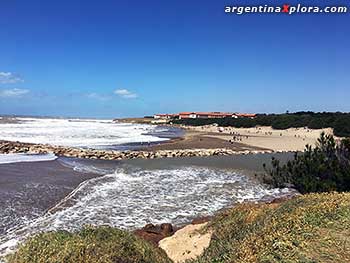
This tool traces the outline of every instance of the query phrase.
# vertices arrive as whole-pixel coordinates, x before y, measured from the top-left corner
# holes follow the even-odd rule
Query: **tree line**
[[[216,123],[220,126],[226,127],[247,128],[258,126],[270,126],[275,129],[283,129],[303,127],[307,127],[311,129],[332,128],[334,129],[334,135],[341,137],[350,137],[350,113],[334,112],[307,112],[302,112],[279,114],[259,114],[254,118],[233,118],[229,117],[220,119],[215,118],[191,119],[177,119],[173,120],[173,123],[177,124],[197,126],[207,125]]]

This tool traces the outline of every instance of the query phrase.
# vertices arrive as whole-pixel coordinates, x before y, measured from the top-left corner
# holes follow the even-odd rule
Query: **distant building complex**
[[[181,112],[177,114],[155,114],[154,117],[156,119],[198,119],[217,118],[238,118],[242,117],[249,118],[255,118],[257,114],[237,113],[217,112]]]

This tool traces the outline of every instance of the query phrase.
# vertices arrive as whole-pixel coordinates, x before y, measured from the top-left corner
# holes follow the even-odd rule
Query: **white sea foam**
[[[189,166],[155,170],[140,170],[130,167],[121,168],[110,174],[92,179],[84,182],[52,210],[54,213],[48,213],[28,223],[23,227],[9,230],[4,238],[0,238],[0,242],[4,251],[13,248],[14,240],[22,240],[27,236],[34,233],[59,229],[76,230],[87,224],[98,225],[109,225],[125,229],[134,229],[151,222],[156,223],[168,222],[179,225],[189,221],[194,217],[212,214],[224,207],[245,201],[255,201],[273,199],[291,194],[291,189],[271,189],[254,181],[243,175],[232,171]]]
[[[35,118],[17,118],[20,123],[10,123],[0,124],[0,139],[4,140],[25,142],[30,143],[47,143],[57,145],[79,147],[86,147],[97,148],[106,146],[117,145],[128,143],[144,143],[168,140],[165,138],[159,138],[151,134],[157,126],[141,124],[115,123],[110,120],[96,120],[74,119],[57,119]]]
[[[84,173],[89,173],[103,175],[109,174],[114,172],[114,168],[110,166],[105,167],[100,164],[99,165],[91,163],[86,164],[80,159],[70,158],[66,158],[62,157],[57,161],[64,166],[72,169],[77,172]]]
[[[51,161],[57,159],[57,157],[53,154],[0,154],[0,164],[18,163],[23,162],[32,162]]]

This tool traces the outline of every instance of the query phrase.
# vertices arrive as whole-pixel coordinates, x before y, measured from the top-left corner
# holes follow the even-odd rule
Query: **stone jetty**
[[[244,154],[272,153],[273,151],[266,150],[262,151],[254,150],[235,151],[230,149],[223,148],[213,149],[186,149],[170,150],[148,151],[124,151],[106,150],[90,149],[48,145],[49,144],[36,144],[7,141],[0,141],[0,154],[18,153],[37,154],[43,154],[52,153],[58,156],[92,159],[115,160],[132,159],[140,158],[145,159],[163,158],[184,157],[192,157],[229,155]]]

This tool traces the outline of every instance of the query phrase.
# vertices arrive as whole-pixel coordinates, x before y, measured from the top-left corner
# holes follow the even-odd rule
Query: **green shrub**
[[[350,237],[350,193],[325,193],[321,194],[307,194],[279,204],[242,204],[223,212],[216,216],[209,226],[214,232],[209,246],[201,257],[189,262],[196,263],[222,263],[226,262],[233,263],[246,263],[315,262],[350,262],[350,251],[349,247]]]
[[[333,136],[322,133],[315,147],[313,149],[311,146],[307,145],[303,153],[296,153],[293,160],[286,162],[288,163],[281,166],[279,160],[272,158],[272,169],[268,170],[268,176],[264,177],[265,182],[277,187],[284,187],[290,185],[294,186],[301,193],[335,191],[350,191],[350,144],[348,138],[337,144]]]
[[[350,116],[346,116],[341,118],[339,117],[335,120],[333,125],[334,129],[334,131],[335,135],[343,137],[349,136],[350,138]]]
[[[100,227],[96,228],[90,227],[86,227],[80,231],[75,233],[71,233],[64,231],[50,232],[37,235],[25,242],[14,254],[9,256],[8,262],[11,263],[142,263],[169,263],[171,262],[166,255],[164,251],[154,247],[152,245],[128,232],[109,227]]]

